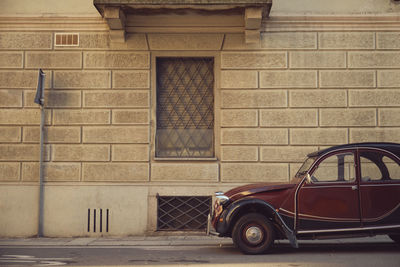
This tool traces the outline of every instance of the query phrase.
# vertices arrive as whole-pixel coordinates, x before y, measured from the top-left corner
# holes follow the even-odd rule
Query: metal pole
[[[38,225],[38,237],[43,237],[43,232],[44,226],[43,228],[44,206],[44,169],[43,165],[44,151],[44,128],[45,120],[44,97],[44,87],[45,75],[41,68],[39,69],[39,73],[37,91],[34,101],[35,103],[39,104],[40,108],[41,117],[40,126],[40,143],[39,176],[39,190]]]
[[[43,164],[44,150],[43,146],[44,136],[43,130],[44,126],[45,116],[44,106],[40,105],[41,114],[40,131],[40,159],[39,180],[39,210],[38,231],[38,237],[43,237],[43,223],[44,203],[44,194],[43,173]]]

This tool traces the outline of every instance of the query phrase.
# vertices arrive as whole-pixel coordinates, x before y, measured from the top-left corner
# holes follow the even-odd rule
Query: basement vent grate
[[[157,223],[157,230],[162,231],[187,231],[204,230],[207,226],[207,217],[211,208],[211,196],[161,196],[157,195],[158,210]]]
[[[110,210],[108,209],[88,209],[88,211],[87,216],[88,214],[87,223],[87,232],[91,232],[95,233],[97,232],[101,233],[105,232],[109,233],[109,226]]]
[[[55,46],[79,46],[79,34],[77,33],[55,33]]]

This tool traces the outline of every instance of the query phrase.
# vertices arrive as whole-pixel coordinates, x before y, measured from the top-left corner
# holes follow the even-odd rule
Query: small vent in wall
[[[88,209],[88,211],[87,216],[88,214],[87,223],[87,232],[100,233],[109,232],[109,228],[110,210],[108,209]]]
[[[79,46],[79,34],[77,33],[55,33],[55,46]]]

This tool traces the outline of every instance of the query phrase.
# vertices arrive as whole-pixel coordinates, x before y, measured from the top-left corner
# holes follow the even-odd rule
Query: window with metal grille
[[[177,158],[209,158],[214,156],[214,58],[185,58],[157,58],[156,62],[157,80],[157,112],[156,147],[156,157]]]
[[[212,197],[206,196],[157,196],[158,207],[157,226],[157,230],[177,230],[181,231],[194,230],[204,230],[207,226],[207,217],[210,211]]]

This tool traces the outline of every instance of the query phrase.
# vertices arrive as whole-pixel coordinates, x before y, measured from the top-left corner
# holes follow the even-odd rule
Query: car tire
[[[400,245],[400,234],[389,234],[388,236],[394,241],[398,244]]]
[[[250,213],[241,217],[236,223],[233,229],[232,236],[233,241],[236,246],[245,254],[249,254],[253,255],[266,253],[271,247],[274,241],[275,237],[275,233],[271,223],[266,217],[260,214],[256,213]]]

